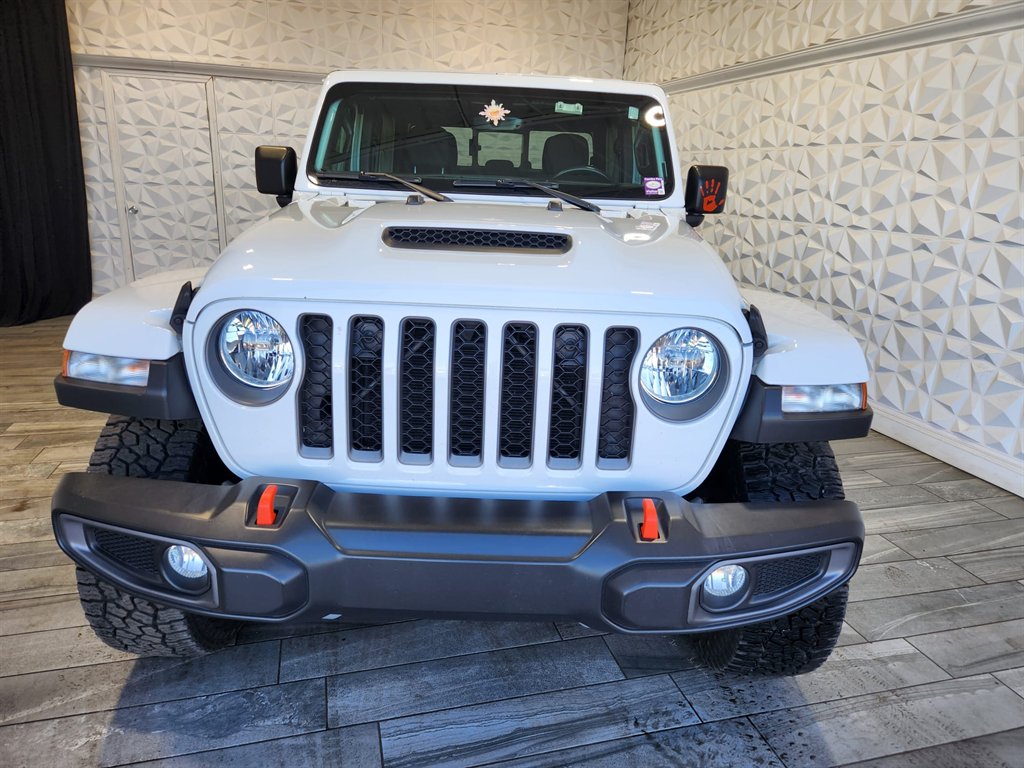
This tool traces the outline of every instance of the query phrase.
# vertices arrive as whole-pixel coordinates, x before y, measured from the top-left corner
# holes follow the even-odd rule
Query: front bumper
[[[693,504],[674,494],[606,493],[587,501],[488,500],[339,493],[317,482],[252,477],[230,486],[212,486],[72,472],[60,482],[53,499],[53,522],[58,544],[74,561],[129,591],[195,613],[245,620],[275,621],[362,620],[397,616],[579,621],[596,628],[622,632],[686,632],[717,629],[762,621],[794,611],[849,580],[858,565],[865,529],[856,505],[845,500],[775,504]],[[200,550],[211,572],[209,588],[194,594],[173,587],[161,562],[164,548],[182,542]],[[700,586],[710,569],[726,563],[742,563],[751,577],[741,597],[725,608],[702,596]],[[257,501],[270,483],[278,485],[276,523],[262,527],[255,524]],[[656,500],[659,540],[640,541],[639,528],[643,496]]]

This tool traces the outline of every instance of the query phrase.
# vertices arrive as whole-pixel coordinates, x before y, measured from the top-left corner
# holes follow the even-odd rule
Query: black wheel
[[[773,675],[795,675],[813,671],[826,661],[837,642],[842,628],[848,596],[848,585],[843,585],[806,607],[774,620],[744,627],[698,635],[696,644],[703,661],[718,670]],[[807,443],[754,444],[730,442],[711,476],[700,492],[703,497],[715,501],[784,501],[844,499],[844,492],[835,458],[828,443]]]
[[[116,649],[146,656],[197,656],[232,645],[240,627],[238,623],[191,614],[135,596],[79,567],[77,571],[78,592],[85,616],[98,637]],[[201,422],[159,420],[112,416],[102,431],[89,463],[88,471],[113,475],[193,482],[216,483],[228,478],[229,474],[220,461]]]

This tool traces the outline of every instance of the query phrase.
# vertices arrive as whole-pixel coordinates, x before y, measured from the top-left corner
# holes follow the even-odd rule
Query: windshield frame
[[[627,192],[605,193],[597,182],[581,188],[582,184],[564,183],[547,175],[520,176],[518,169],[497,174],[465,173],[466,166],[456,167],[450,175],[393,171],[397,175],[441,191],[455,199],[503,198],[514,202],[535,202],[546,197],[538,190],[492,186],[456,186],[444,183],[446,178],[453,181],[524,180],[555,184],[563,191],[596,203],[603,207],[632,207],[649,208],[682,207],[682,183],[670,116],[667,111],[665,93],[657,86],[619,81],[531,76],[445,75],[439,73],[391,72],[338,72],[326,78],[318,103],[314,122],[306,140],[305,174],[301,175],[296,186],[297,191],[392,199],[403,195],[390,185],[361,182],[350,186],[335,181],[320,184],[316,165],[317,151],[328,114],[338,102],[338,86],[347,86],[346,90],[380,84],[413,91],[424,85],[451,87],[467,86],[472,91],[484,89],[500,94],[522,89],[542,91],[555,96],[580,92],[597,97],[605,95],[612,101],[631,99],[654,102],[665,121],[648,129],[661,132],[651,144],[659,144],[658,160],[666,170],[663,195],[644,195],[636,180],[619,182],[617,186]],[[531,130],[527,127],[525,131],[512,130],[527,139]],[[471,167],[475,170],[477,157],[473,155]],[[447,127],[439,124],[438,131]],[[539,126],[532,130],[545,130]]]

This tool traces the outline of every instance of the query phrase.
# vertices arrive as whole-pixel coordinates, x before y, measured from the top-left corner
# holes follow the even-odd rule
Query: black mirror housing
[[[684,201],[688,223],[696,227],[706,214],[717,214],[723,212],[727,191],[729,171],[724,166],[694,165],[688,170]]]
[[[282,207],[291,201],[297,174],[297,155],[292,147],[263,145],[255,149],[255,169],[257,188],[260,193],[276,195],[279,203]]]

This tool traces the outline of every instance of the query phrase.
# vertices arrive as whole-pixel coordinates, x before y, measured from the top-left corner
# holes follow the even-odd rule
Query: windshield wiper
[[[385,180],[400,184],[415,192],[438,202],[452,202],[451,198],[421,185],[387,172],[377,172],[360,171],[356,172],[318,172],[317,177],[327,180],[352,181],[378,181]]]
[[[589,201],[571,194],[559,190],[556,185],[549,185],[525,179],[500,179],[496,180],[478,179],[457,179],[452,182],[454,187],[491,187],[503,189],[511,189],[534,188],[547,193],[554,197],[583,209],[596,213],[601,213],[600,207]]]

